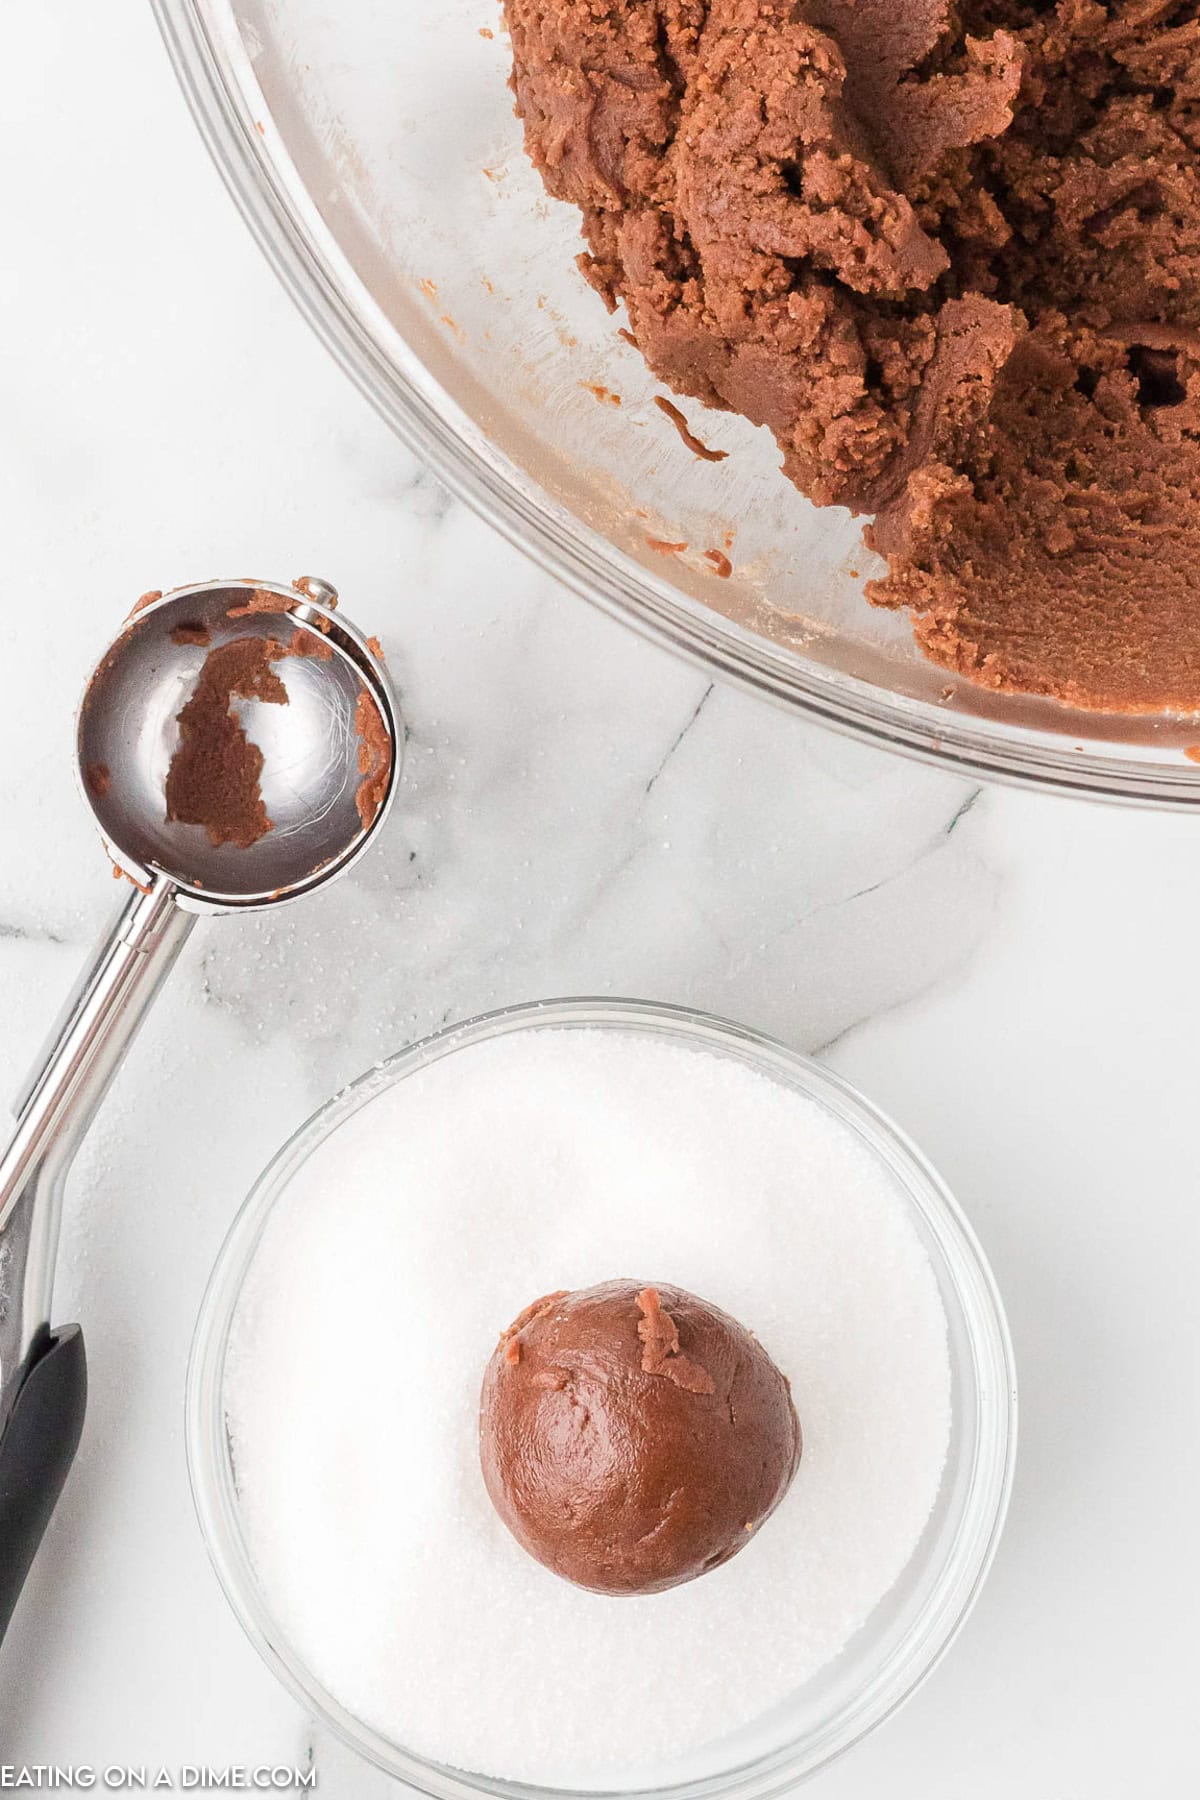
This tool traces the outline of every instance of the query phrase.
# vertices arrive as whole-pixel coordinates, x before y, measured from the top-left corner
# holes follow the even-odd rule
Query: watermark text
[[[168,1791],[216,1792],[241,1790],[263,1792],[311,1791],[317,1787],[316,1769],[272,1764],[215,1766],[183,1764],[173,1768],[146,1765],[34,1764],[16,1765],[0,1763],[0,1790],[62,1792],[97,1790],[111,1792]]]

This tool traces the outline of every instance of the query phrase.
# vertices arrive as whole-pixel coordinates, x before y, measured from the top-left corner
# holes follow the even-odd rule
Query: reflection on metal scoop
[[[386,816],[397,781],[401,739],[395,705],[378,653],[336,610],[337,593],[325,582],[305,577],[290,587],[245,581],[204,584],[152,598],[134,613],[92,677],[79,714],[78,751],[84,790],[117,871],[133,885],[83,975],[18,1103],[16,1129],[0,1161],[0,1637],[4,1631],[77,1446],[86,1397],[86,1368],[79,1328],[50,1329],[53,1272],[66,1171],[130,1042],[199,914],[264,909],[310,892],[356,862]]]
[[[134,614],[90,682],[79,716],[78,752],[87,800],[116,863],[142,888],[167,878],[185,910],[212,912],[262,906],[302,894],[350,865],[363,850],[387,800],[371,811],[361,797],[373,746],[363,719],[381,722],[389,754],[389,794],[398,737],[393,705],[379,660],[368,643],[328,605],[334,591],[309,579],[300,592],[259,582],[180,589]],[[172,779],[183,751],[180,722],[205,672],[224,652],[263,648],[262,665],[287,694],[284,702],[229,695],[235,726],[260,755],[259,793],[269,828],[250,843],[238,842],[236,830],[222,843],[212,826],[171,817]],[[229,737],[198,748],[216,765],[230,758]],[[214,765],[211,784],[216,789],[223,771]]]

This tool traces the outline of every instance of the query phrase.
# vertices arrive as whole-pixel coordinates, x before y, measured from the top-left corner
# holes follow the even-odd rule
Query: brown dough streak
[[[287,704],[287,690],[271,665],[285,653],[274,639],[241,636],[219,646],[208,653],[192,695],[178,715],[179,742],[170,762],[166,784],[167,821],[202,825],[214,847],[227,843],[246,849],[273,829],[260,792],[263,752],[248,738],[232,705],[235,696],[275,704]]]
[[[638,1334],[643,1343],[642,1368],[645,1373],[665,1377],[687,1392],[709,1394],[715,1393],[715,1384],[706,1370],[681,1352],[678,1330],[674,1321],[662,1307],[657,1288],[646,1288],[636,1296],[637,1304],[643,1316],[638,1323]]]

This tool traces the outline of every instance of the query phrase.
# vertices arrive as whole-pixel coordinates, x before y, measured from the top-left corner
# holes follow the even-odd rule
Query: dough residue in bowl
[[[929,656],[982,684],[1055,696],[1078,706],[1135,711],[1200,705],[1200,26],[1190,1],[905,0],[506,0],[517,99],[529,152],[550,192],[581,207],[588,250],[582,268],[611,306],[622,300],[645,359],[676,390],[769,427],[782,447],[784,472],[813,500],[877,515],[869,534],[890,570],[869,592],[878,605],[910,607],[918,641]]]

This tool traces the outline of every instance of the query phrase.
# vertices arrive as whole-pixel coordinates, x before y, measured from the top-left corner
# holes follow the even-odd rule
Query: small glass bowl
[[[528,1003],[447,1028],[374,1068],[327,1103],[283,1146],[254,1186],[225,1240],[202,1305],[187,1379],[187,1453],[194,1500],[207,1548],[227,1597],[253,1644],[294,1696],[370,1762],[438,1800],[466,1800],[479,1795],[542,1800],[554,1790],[486,1777],[426,1761],[350,1714],[299,1659],[272,1617],[242,1535],[223,1395],[227,1344],[243,1285],[272,1208],[307,1158],[350,1117],[382,1092],[442,1057],[512,1032],[613,1029],[640,1032],[732,1058],[820,1104],[842,1122],[889,1172],[933,1267],[947,1319],[953,1416],[947,1458],[934,1511],[903,1575],[836,1659],[760,1722],[693,1759],[700,1773],[638,1792],[662,1800],[758,1800],[785,1792],[853,1746],[908,1698],[948,1648],[978,1594],[998,1543],[1011,1487],[1016,1439],[1016,1386],[1011,1344],[995,1283],[975,1237],[949,1193],[909,1139],[837,1075],[769,1038],[703,1014],[651,1003],[581,999]]]

